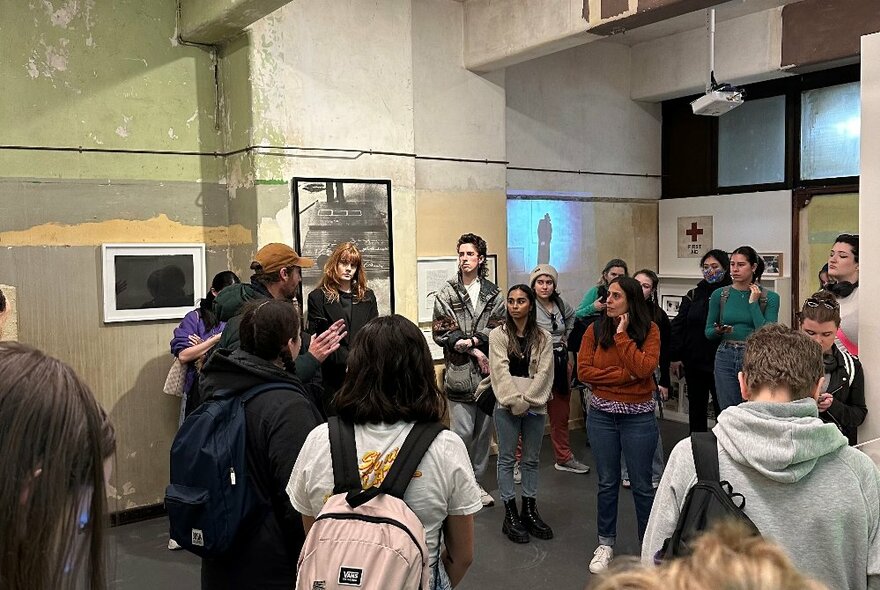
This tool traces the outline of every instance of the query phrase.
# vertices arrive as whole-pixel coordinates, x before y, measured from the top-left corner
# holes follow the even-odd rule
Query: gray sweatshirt
[[[729,408],[722,412],[713,431],[718,439],[720,476],[746,498],[745,511],[766,539],[776,542],[786,551],[797,568],[836,590],[880,589],[880,471],[865,454],[851,447],[835,425],[821,423],[814,400],[805,399],[788,403],[751,402]],[[642,563],[652,564],[654,555],[673,532],[688,490],[697,481],[689,437],[677,444],[672,453],[656,495],[642,548]]]

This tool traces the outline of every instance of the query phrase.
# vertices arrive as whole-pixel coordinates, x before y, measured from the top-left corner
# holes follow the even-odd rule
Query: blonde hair
[[[349,262],[357,266],[351,282],[352,292],[355,300],[359,302],[365,297],[367,289],[367,279],[363,266],[362,255],[353,242],[344,242],[338,245],[325,264],[322,278],[319,285],[329,302],[339,301],[339,294],[340,278],[337,268],[338,264]]]
[[[588,588],[593,590],[828,590],[824,585],[803,575],[795,568],[786,554],[779,546],[760,537],[751,535],[744,525],[733,520],[716,525],[694,542],[694,552],[689,556],[670,561],[658,568],[639,568],[609,574]]]

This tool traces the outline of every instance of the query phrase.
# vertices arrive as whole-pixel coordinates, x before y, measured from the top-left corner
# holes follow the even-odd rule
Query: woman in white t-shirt
[[[354,340],[348,358],[346,379],[333,401],[341,420],[354,424],[361,479],[364,490],[380,486],[414,422],[439,421],[446,415],[446,399],[437,386],[432,360],[424,336],[414,324],[401,315],[377,317],[363,327]],[[482,508],[479,491],[466,447],[458,435],[446,430],[438,435],[423,458],[404,496],[405,501],[424,525],[431,566],[431,590],[446,590],[458,585],[473,560],[473,514]],[[314,429],[308,436],[295,464],[287,490],[293,506],[301,514],[307,533],[326,500],[332,495],[334,486],[328,426],[324,424]],[[440,546],[441,528],[444,548]]]

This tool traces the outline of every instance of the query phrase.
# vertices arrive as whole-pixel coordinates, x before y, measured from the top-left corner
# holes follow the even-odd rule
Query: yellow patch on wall
[[[227,226],[211,227],[188,225],[170,219],[163,213],[156,217],[145,220],[129,220],[115,219],[97,222],[89,222],[72,225],[53,223],[46,223],[23,230],[0,232],[0,246],[95,246],[105,243],[121,242],[132,243],[203,243],[209,246],[218,246],[251,244],[253,240],[252,231],[239,224]]]

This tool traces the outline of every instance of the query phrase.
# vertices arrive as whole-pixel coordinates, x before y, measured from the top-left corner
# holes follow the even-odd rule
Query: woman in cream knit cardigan
[[[537,325],[535,295],[531,287],[521,284],[510,288],[507,295],[507,318],[505,324],[492,330],[489,337],[489,356],[491,384],[497,400],[494,416],[499,448],[497,471],[501,498],[505,507],[505,517],[502,530],[513,542],[528,543],[530,535],[543,539],[550,539],[553,535],[551,528],[544,523],[536,509],[536,499],[538,479],[538,463],[543,437],[547,402],[550,398],[553,378],[552,338],[548,332]],[[522,442],[522,510],[517,511],[513,473],[516,447],[521,436]]]

